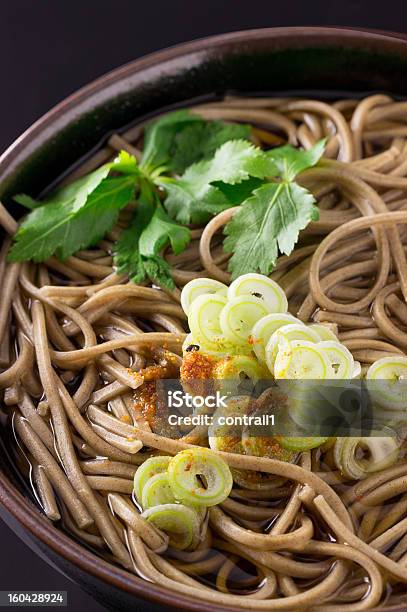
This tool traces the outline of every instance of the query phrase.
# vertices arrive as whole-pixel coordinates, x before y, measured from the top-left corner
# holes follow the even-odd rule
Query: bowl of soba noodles
[[[111,609],[133,607],[223,610],[327,610],[405,609],[407,602],[407,458],[406,454],[407,296],[407,41],[403,35],[329,28],[281,28],[226,34],[161,51],[118,69],[71,96],[37,122],[0,159],[0,282],[0,413],[1,417],[0,502],[2,518],[34,549]]]

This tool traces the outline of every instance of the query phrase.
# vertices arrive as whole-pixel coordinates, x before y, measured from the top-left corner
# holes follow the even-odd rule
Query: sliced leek
[[[354,367],[353,371],[352,376],[353,379],[357,379],[361,377],[362,373],[361,363],[358,361],[354,361]]]
[[[319,343],[320,339],[317,333],[310,328],[301,323],[290,323],[279,328],[278,332],[290,341],[293,340],[312,342]]]
[[[319,349],[317,345],[310,342],[302,341],[296,341],[290,342],[286,340],[285,346],[280,343],[274,365],[274,375],[276,379],[288,379],[293,380],[300,379],[323,380],[329,378],[329,374],[331,369],[331,365],[325,353]]]
[[[251,339],[252,347],[258,359],[264,362],[266,361],[266,347],[273,333],[280,328],[289,324],[303,324],[300,320],[288,313],[272,313],[260,319],[254,326],[251,332]]]
[[[370,385],[370,390],[376,401],[381,405],[390,408],[405,408],[407,403],[406,397],[407,385],[407,357],[395,355],[389,357],[385,357],[374,362],[369,368],[366,374],[366,379],[370,381],[378,381]]]
[[[282,436],[278,438],[280,443],[283,448],[292,451],[299,451],[297,452],[313,449],[318,447],[325,443],[328,439],[328,437],[290,437]]]
[[[155,456],[148,459],[138,467],[134,477],[134,491],[137,499],[141,504],[142,500],[142,491],[147,481],[153,476],[166,471],[167,470],[170,458],[169,456]]]
[[[228,289],[226,285],[216,280],[208,278],[198,278],[192,280],[185,285],[181,293],[181,305],[185,313],[188,315],[191,305],[196,298],[203,294],[210,294],[217,293],[226,297]]]
[[[229,342],[227,342],[225,338],[221,337],[217,338],[213,343],[202,345],[195,339],[191,333],[186,336],[186,337],[183,343],[182,348],[183,354],[193,351],[199,351],[203,354],[219,357],[226,357],[227,355],[231,355],[237,352],[237,351],[242,352],[241,347],[237,347]],[[245,352],[250,353],[250,345]]]
[[[200,530],[200,520],[199,516],[195,510],[182,504],[162,504],[148,509],[143,512],[141,516],[156,527],[169,535],[169,544],[174,548],[182,550],[188,549],[193,550],[199,542]]]
[[[191,332],[194,338],[201,344],[210,348],[222,341],[222,330],[220,326],[220,316],[227,302],[224,296],[216,294],[202,294],[195,299],[189,313],[188,321]]]
[[[286,296],[282,288],[277,283],[266,276],[255,273],[251,273],[242,275],[232,282],[228,290],[228,299],[232,299],[244,295],[251,295],[264,301],[267,305],[269,312],[280,313],[288,311],[288,304]]]
[[[266,362],[268,367],[273,374],[274,371],[274,365],[277,353],[283,340],[289,341],[304,341],[316,343],[319,342],[319,338],[317,334],[301,323],[299,324],[288,324],[281,327],[271,335],[269,342],[267,343],[265,352],[266,356]]]
[[[193,505],[212,506],[220,503],[227,498],[233,485],[233,481],[230,469],[226,462],[209,449],[196,447],[182,451],[170,459],[168,471],[170,485],[176,499],[186,504]]]
[[[228,300],[220,315],[220,324],[222,332],[227,339],[231,342],[240,345],[244,345],[249,343],[251,330],[257,321],[269,313],[269,310],[265,302],[254,296],[247,295],[238,297]]]
[[[309,329],[311,329],[316,332],[319,337],[321,341],[333,341],[338,342],[338,338],[331,327],[337,327],[332,324],[314,323],[309,325]]]
[[[288,404],[288,414],[290,419],[295,426],[306,433],[311,433],[319,430],[321,423],[321,419],[326,417],[328,402],[321,392],[321,394],[314,392],[314,388],[310,388],[306,385],[293,385],[293,393]]]
[[[334,460],[341,473],[348,478],[355,480],[365,479],[369,474],[391,467],[397,461],[399,453],[399,445],[398,440],[394,437],[373,437],[359,437],[337,438],[334,447]]]
[[[175,503],[176,501],[169,483],[168,474],[164,472],[156,474],[147,480],[142,489],[141,502],[143,509],[145,509],[162,504]]]
[[[369,368],[366,375],[367,379],[377,380],[381,380],[383,379],[395,382],[400,380],[407,379],[407,357],[395,355],[396,356],[384,357],[374,362]]]
[[[328,378],[339,379],[350,379],[353,377],[354,369],[354,360],[351,352],[344,345],[337,341],[322,341],[317,344],[318,348],[326,354],[330,363],[330,372]]]
[[[249,409],[251,400],[249,396],[242,396],[229,397],[226,407],[221,406],[217,408],[213,416],[213,421],[208,430],[208,440],[210,448],[214,450],[229,452],[240,454],[244,453],[241,441],[241,428],[236,427],[236,422],[233,417],[241,416],[247,413]]]
[[[217,362],[213,369],[213,378],[218,379],[237,379],[248,378],[255,384],[261,379],[269,377],[268,371],[259,363],[255,357],[243,355],[238,355],[234,356],[229,356],[222,359]]]

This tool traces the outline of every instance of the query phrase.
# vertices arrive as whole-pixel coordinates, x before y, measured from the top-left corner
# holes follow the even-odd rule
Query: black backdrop
[[[341,25],[366,27],[407,32],[407,3],[403,0],[287,0],[282,2],[277,0],[80,0],[0,0],[0,153],[31,123],[68,94],[110,69],[157,49],[195,38],[222,32],[257,27],[295,25]],[[69,610],[103,611],[102,607],[64,577],[41,561],[4,525],[0,524],[0,589],[68,590]]]

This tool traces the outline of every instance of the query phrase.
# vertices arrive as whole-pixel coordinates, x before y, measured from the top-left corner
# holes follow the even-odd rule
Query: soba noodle
[[[137,399],[149,383],[178,376],[187,328],[179,292],[190,279],[209,277],[229,284],[228,259],[221,244],[222,230],[238,207],[219,213],[204,227],[193,227],[191,245],[179,256],[165,252],[177,288],[173,291],[155,285],[136,286],[113,268],[112,243],[129,221],[129,211],[124,208],[115,227],[96,247],[80,251],[63,262],[52,257],[43,264],[6,263],[10,240],[6,239],[0,253],[1,300],[0,305],[0,386],[4,391],[4,409],[16,438],[15,457],[17,468],[31,478],[35,496],[43,513],[77,540],[106,559],[172,591],[219,606],[271,610],[309,609],[355,611],[407,600],[407,467],[403,448],[399,462],[360,481],[350,481],[337,469],[329,446],[303,452],[298,463],[216,450],[241,477],[226,501],[209,509],[207,533],[192,553],[168,548],[168,536],[143,519],[132,495],[134,473],[147,458],[160,454],[172,455],[195,444],[208,446],[206,428],[186,430],[179,440],[167,436],[136,408]],[[379,357],[406,354],[407,342],[407,104],[382,94],[333,102],[284,98],[231,98],[194,107],[193,112],[206,119],[251,123],[254,144],[266,147],[287,143],[309,149],[322,137],[328,137],[323,161],[316,167],[302,173],[298,180],[319,200],[320,220],[308,225],[291,255],[280,256],[271,277],[283,287],[289,300],[289,312],[304,321],[330,323],[364,370]],[[110,137],[105,147],[77,169],[64,182],[71,181],[100,166],[123,148],[139,160],[143,144],[143,124]],[[0,223],[7,234],[14,235],[18,224],[0,204]],[[264,486],[250,486],[249,473],[271,475]]]

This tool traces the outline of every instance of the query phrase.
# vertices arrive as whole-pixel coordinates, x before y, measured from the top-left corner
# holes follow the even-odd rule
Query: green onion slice
[[[217,293],[226,297],[228,289],[226,285],[216,280],[208,278],[198,278],[190,281],[183,288],[181,294],[181,305],[185,313],[188,315],[191,305],[196,298],[203,294],[210,294]]]
[[[217,294],[202,294],[195,299],[189,311],[188,321],[191,332],[194,338],[201,344],[210,348],[215,347],[223,343],[223,335],[220,323],[220,317],[227,301],[224,296]]]
[[[233,485],[233,481],[230,469],[226,462],[215,454],[212,450],[204,448],[195,448],[182,451],[170,459],[168,470],[170,485],[176,498],[182,502],[193,506],[197,505],[212,506],[220,503],[227,498]]]
[[[260,319],[254,326],[251,333],[251,340],[253,349],[258,359],[264,363],[266,360],[266,347],[273,333],[277,330],[286,325],[294,323],[305,326],[301,321],[292,315],[287,313],[272,313]]]
[[[231,283],[228,290],[228,299],[232,299],[241,296],[251,295],[262,300],[266,303],[269,312],[280,313],[288,311],[288,304],[286,296],[282,288],[274,281],[264,275],[255,273],[249,273],[240,276]]]
[[[134,490],[137,500],[142,504],[142,491],[144,486],[151,477],[157,474],[164,472],[167,470],[170,458],[169,456],[155,456],[148,459],[138,467],[134,477]]]
[[[274,375],[276,379],[288,379],[292,380],[299,379],[308,379],[319,380],[329,378],[329,374],[331,369],[331,365],[325,353],[319,349],[317,344],[304,341],[294,341],[290,343],[286,340],[290,346],[284,346],[279,348],[274,365]]]
[[[244,347],[247,349],[242,351],[242,347],[238,347],[227,341],[224,337],[220,336],[212,343],[203,345],[193,337],[191,333],[186,336],[182,346],[183,356],[192,350],[199,350],[201,354],[217,357],[224,357],[235,354],[245,352],[249,354],[252,351],[250,346]]]
[[[288,450],[301,452],[302,451],[313,449],[319,447],[327,441],[328,437],[290,437],[282,436],[278,438],[280,443],[283,448]]]
[[[314,343],[319,343],[319,336],[311,329],[300,322],[301,323],[292,323],[282,326],[272,334],[266,346],[265,352],[267,365],[271,372],[274,373],[274,366],[278,351],[282,348],[284,351],[284,346],[287,346],[286,342],[297,341],[302,341]]]
[[[364,479],[370,474],[374,472],[380,471],[392,466],[397,461],[399,454],[399,443],[396,437],[359,437],[337,438],[334,448],[334,460],[343,475],[351,479],[356,480]]]
[[[332,327],[336,327],[332,324],[314,323],[309,325],[309,329],[311,329],[316,332],[319,337],[321,341],[333,341],[337,342],[338,338],[332,329]]]
[[[337,341],[322,341],[317,344],[318,348],[324,352],[328,358],[331,366],[328,378],[337,379],[350,379],[353,377],[354,367],[354,361],[352,353],[344,345]]]
[[[405,409],[406,401],[406,383],[401,381],[407,381],[407,357],[395,355],[382,358],[373,363],[369,368],[366,374],[367,380],[376,381],[381,381],[376,385],[372,385],[372,395],[377,402],[382,406],[388,408],[400,408]]]
[[[236,379],[249,378],[255,385],[259,380],[270,377],[267,369],[261,366],[255,357],[243,355],[237,355],[235,356],[228,356],[218,361],[213,370],[213,377],[216,379]]]
[[[250,338],[250,334],[255,323],[270,312],[266,303],[257,297],[248,295],[233,298],[229,300],[223,309],[220,315],[220,326],[225,337],[231,342],[240,345],[248,345]]]
[[[176,502],[169,483],[168,473],[164,472],[156,474],[147,480],[142,489],[141,502],[143,509],[147,509],[155,506],[165,504],[174,503]]]
[[[189,549],[194,550],[199,542],[200,536],[200,521],[197,512],[193,509],[182,504],[177,504],[169,503],[155,506],[144,511],[141,516],[158,528],[168,534],[169,538],[169,544],[174,548],[181,550]]]
[[[239,454],[244,453],[241,441],[241,428],[236,428],[234,417],[246,415],[250,405],[251,397],[242,395],[228,398],[226,407],[221,406],[217,408],[213,416],[213,421],[208,430],[208,440],[210,448],[214,450],[229,452]],[[230,417],[230,423],[226,420]]]

